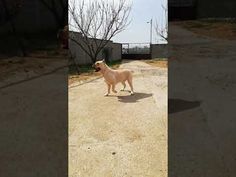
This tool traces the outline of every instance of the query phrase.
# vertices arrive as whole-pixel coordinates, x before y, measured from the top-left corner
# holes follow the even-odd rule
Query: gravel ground
[[[120,177],[122,176],[127,177],[131,176],[140,177],[166,177],[167,175],[167,68],[162,68],[154,67],[140,61],[124,61],[120,68],[130,68],[134,73],[134,81],[135,95],[131,96],[128,91],[122,92],[106,97],[103,96],[106,86],[102,78],[97,79],[86,83],[72,85],[69,89],[69,177],[76,177],[80,176],[87,177]],[[118,85],[117,90],[121,89],[122,85]]]

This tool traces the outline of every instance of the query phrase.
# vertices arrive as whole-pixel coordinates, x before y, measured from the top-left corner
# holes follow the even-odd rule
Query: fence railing
[[[150,43],[123,43],[122,46],[122,54],[150,54]]]

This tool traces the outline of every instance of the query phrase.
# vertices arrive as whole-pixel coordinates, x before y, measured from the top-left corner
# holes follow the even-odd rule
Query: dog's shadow
[[[150,97],[154,94],[150,93],[152,94],[144,93],[136,92],[132,95],[121,96],[117,96],[118,100],[119,101],[125,103],[133,103],[137,102],[142,99]]]

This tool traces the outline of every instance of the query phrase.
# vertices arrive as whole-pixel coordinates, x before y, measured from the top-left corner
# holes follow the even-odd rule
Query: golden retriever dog
[[[125,83],[127,80],[131,90],[131,95],[134,94],[132,80],[132,74],[130,70],[124,69],[120,69],[116,70],[112,69],[106,64],[104,60],[100,61],[98,61],[92,66],[94,67],[96,72],[100,71],[102,74],[104,78],[107,85],[107,93],[103,96],[107,96],[110,94],[110,90],[112,87],[112,91],[115,93],[117,93],[117,91],[115,89],[116,84],[118,83],[122,83],[123,87],[124,88],[120,91],[124,91],[125,87],[126,87],[126,83]]]

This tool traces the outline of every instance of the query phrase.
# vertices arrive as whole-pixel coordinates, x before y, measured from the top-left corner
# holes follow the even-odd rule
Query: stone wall
[[[117,61],[122,59],[122,45],[118,43],[114,43],[111,41],[109,41],[105,48],[99,53],[98,58],[99,59],[105,59],[108,61]],[[69,48],[71,55],[75,60],[77,64],[82,65],[88,64],[92,64],[92,61],[88,55],[81,49],[81,47],[73,41],[71,40],[69,40]],[[78,33],[70,32],[70,35],[74,35],[74,38],[78,41],[80,41],[81,35]]]
[[[236,1],[234,0],[213,0],[215,1],[209,0],[169,0],[168,2],[169,16],[169,20],[188,20],[192,19],[211,18],[236,18],[236,11],[235,9],[236,5]]]
[[[196,3],[197,9],[197,18],[236,18],[236,11],[235,9],[236,5],[236,1],[234,0],[213,0],[215,1],[209,0],[197,0],[197,5]]]
[[[153,44],[149,47],[151,47],[151,57],[152,59],[157,58],[168,58],[168,45],[166,44]]]
[[[113,61],[121,60],[122,58],[122,44],[118,43],[111,43],[112,49],[112,56],[110,60]]]
[[[52,13],[45,7],[40,0],[24,0],[18,14],[17,15],[14,20],[17,32],[22,33],[38,33],[56,31],[58,28],[57,24]],[[6,33],[10,31],[10,27],[9,23],[7,23],[0,27],[0,34],[2,34]],[[61,6],[57,5],[59,6],[54,8],[58,8],[58,12],[62,11]]]

